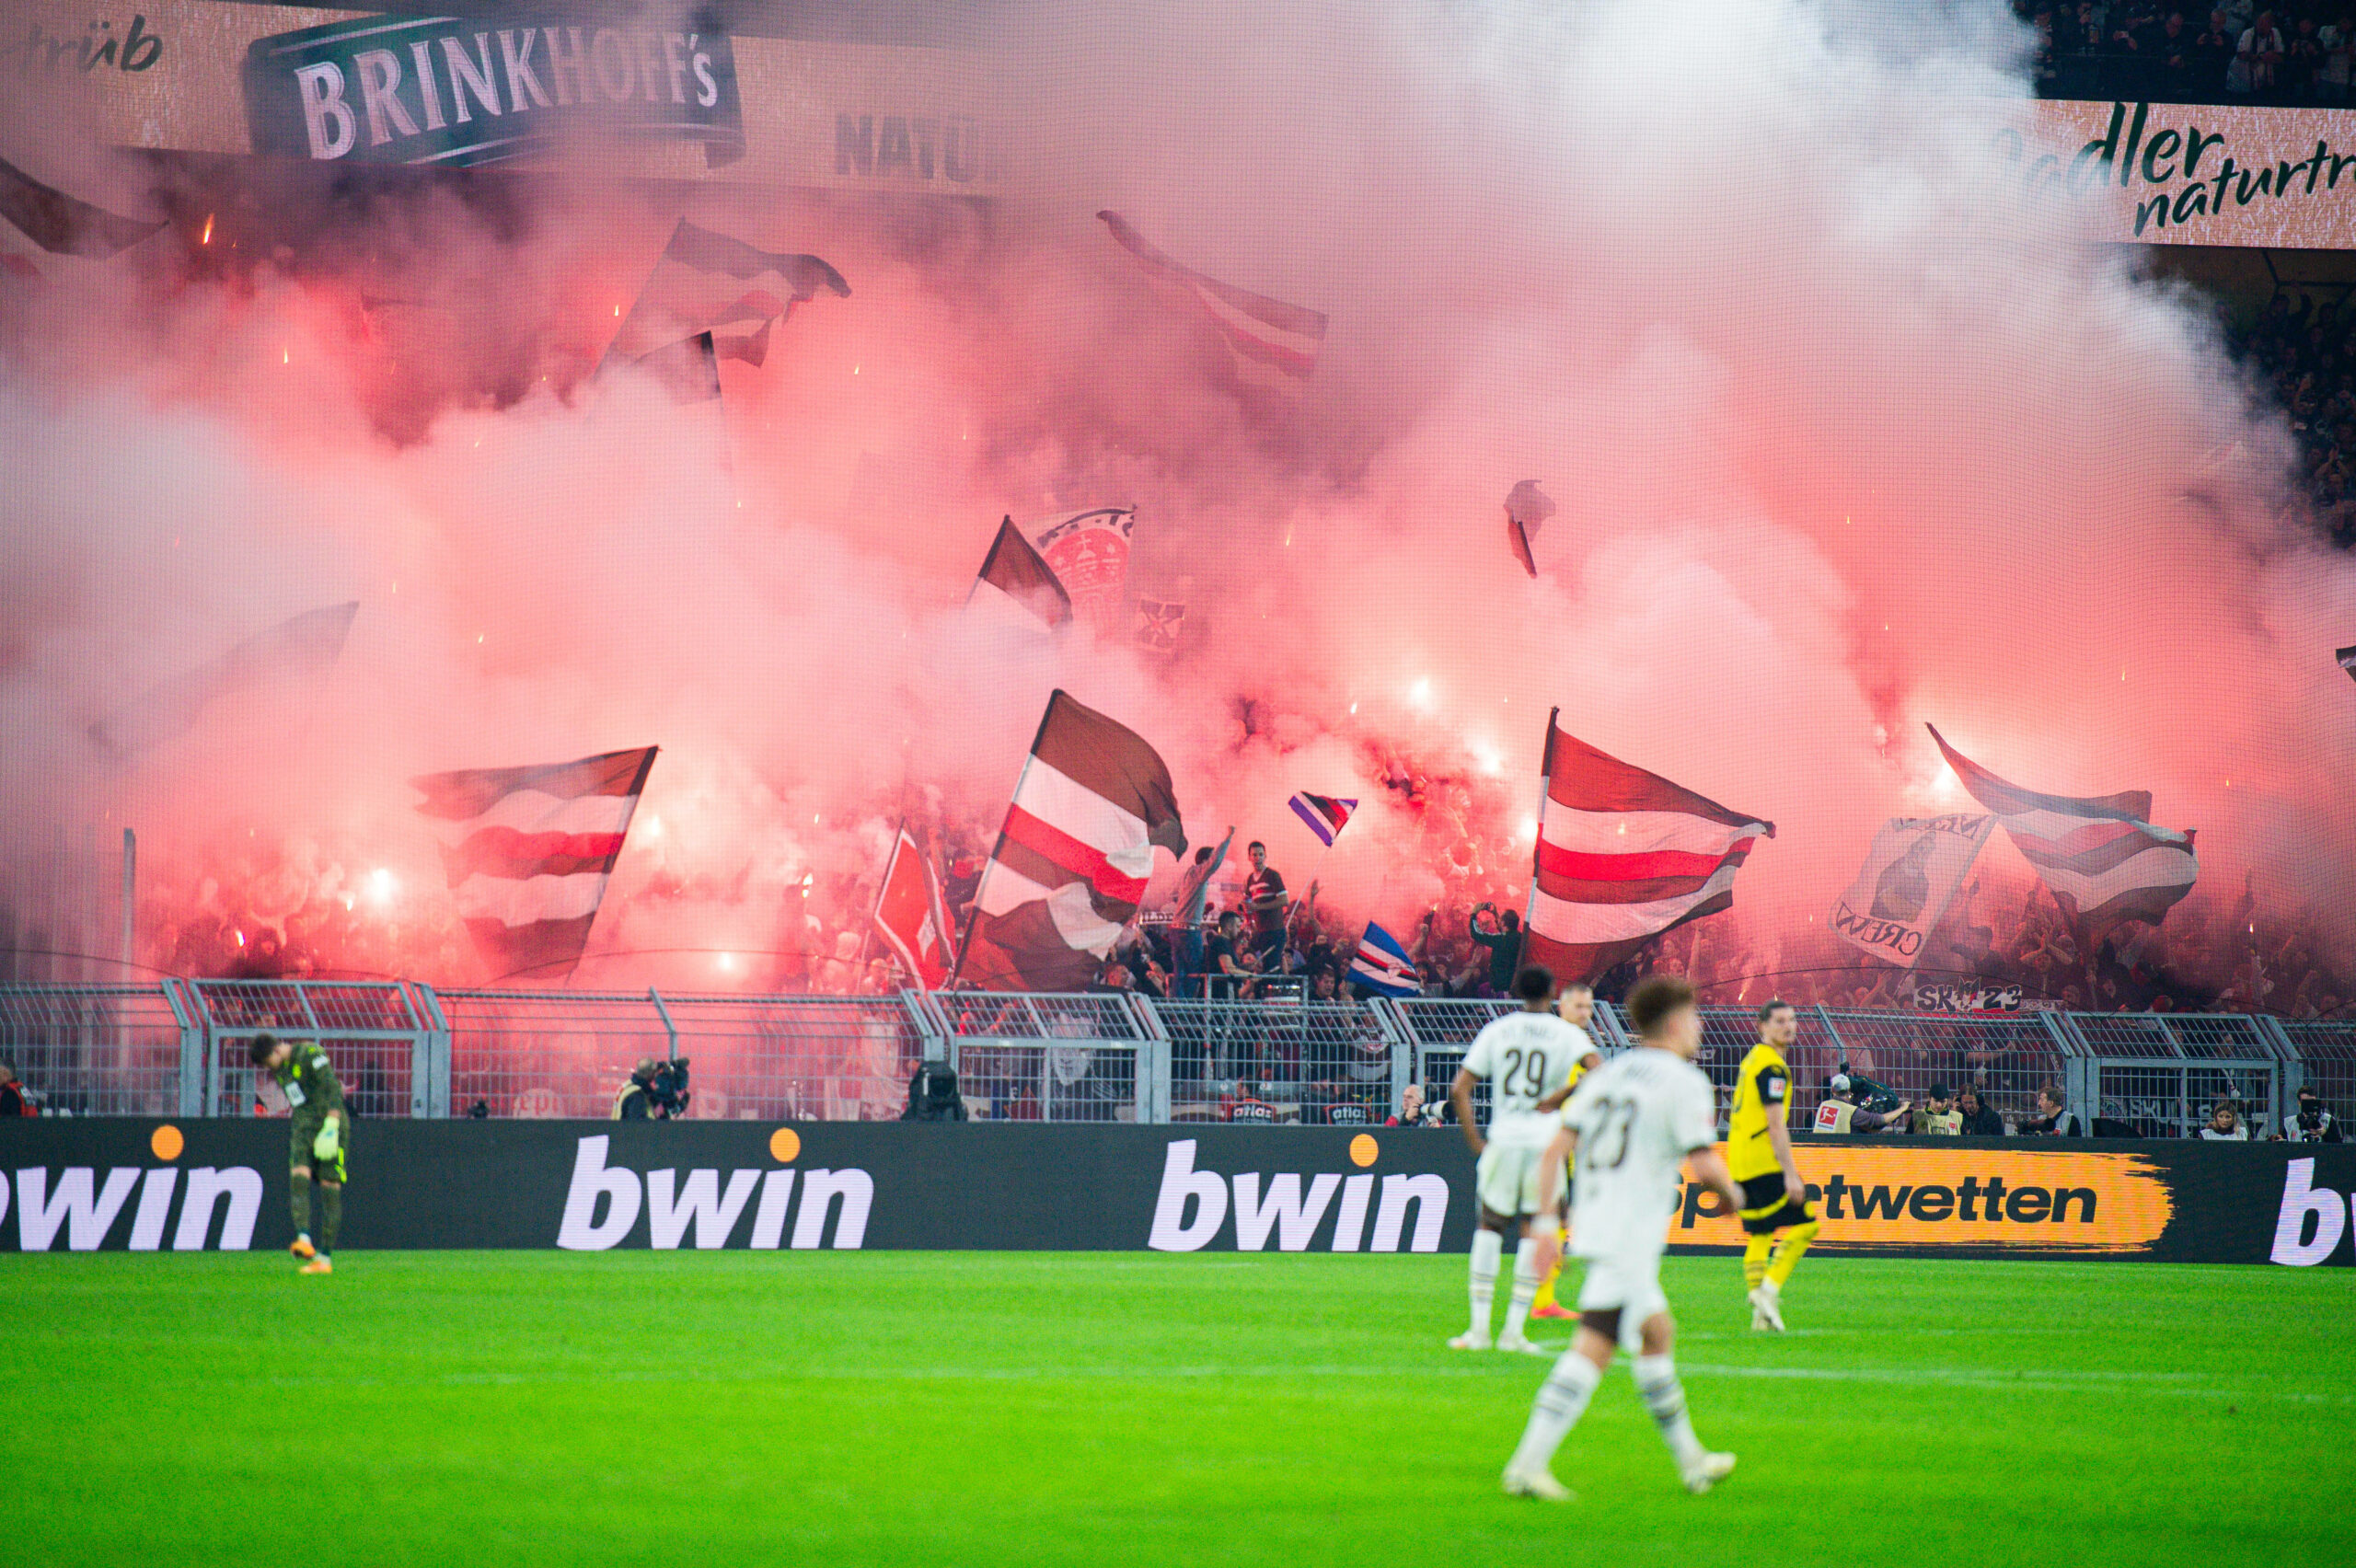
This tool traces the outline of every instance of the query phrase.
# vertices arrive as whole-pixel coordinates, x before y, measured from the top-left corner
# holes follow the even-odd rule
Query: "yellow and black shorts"
[[[1811,1205],[1805,1201],[1795,1202],[1787,1196],[1781,1170],[1741,1182],[1744,1204],[1739,1216],[1747,1234],[1764,1235],[1806,1223],[1815,1218]]]
[[[341,1185],[346,1181],[346,1164],[352,1135],[351,1120],[346,1116],[341,1131],[342,1135],[336,1155],[330,1159],[321,1160],[314,1154],[314,1142],[325,1125],[325,1115],[307,1116],[298,1113],[292,1120],[290,1134],[290,1168],[310,1168],[313,1180]]]

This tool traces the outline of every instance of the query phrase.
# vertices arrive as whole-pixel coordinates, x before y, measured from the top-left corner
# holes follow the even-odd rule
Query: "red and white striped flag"
[[[814,299],[821,289],[847,298],[850,289],[837,271],[817,256],[769,252],[681,220],[607,350],[605,367],[622,362],[643,362],[662,352],[708,337],[700,348],[714,358],[739,358],[758,366],[766,355],[770,324],[790,317],[796,305]]]
[[[1168,768],[1150,745],[1132,732],[1059,691],[1054,692],[976,896],[975,913],[956,975],[991,989],[1072,990],[1091,981],[1144,894],[1156,844],[1180,855],[1186,845]]]
[[[554,765],[502,769],[464,770],[418,778],[410,782],[427,797],[417,809],[433,822],[451,888],[467,928],[497,978],[562,979],[580,958],[658,748],[645,747]]]
[[[1114,238],[1149,275],[1175,286],[1203,314],[1240,361],[1295,383],[1306,381],[1314,371],[1329,320],[1322,313],[1238,288],[1179,264],[1152,246],[1119,213],[1108,210],[1098,213]]]
[[[1608,755],[1565,733],[1550,715],[1533,885],[1527,921],[1526,961],[1548,966],[1560,981],[1592,980],[1673,926],[1731,907],[1735,876],[1759,836],[1773,837],[1775,825],[1725,807],[1686,788]]]
[[[2158,924],[2168,908],[2189,894],[2199,875],[2192,832],[2156,827],[2149,821],[2153,800],[2149,790],[2131,790],[2103,797],[2079,798],[2038,793],[2007,782],[1956,752],[1933,726],[1925,726],[1973,799],[1997,815],[2014,844],[2033,866],[2085,941],[2097,942],[2115,927],[2129,920]]]
[[[930,859],[904,827],[897,836],[878,891],[872,923],[919,988],[930,990],[940,986],[954,966],[949,922],[939,882]]]

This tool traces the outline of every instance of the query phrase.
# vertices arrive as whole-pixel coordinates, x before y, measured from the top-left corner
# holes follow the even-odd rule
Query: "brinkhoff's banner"
[[[351,1142],[347,1248],[672,1248],[1449,1251],[1467,1247],[1472,1226],[1472,1160],[1453,1133],[1432,1131],[861,1124],[363,1123]],[[2356,1147],[1802,1139],[1797,1156],[1826,1221],[1819,1246],[1867,1254],[2348,1264],[2356,1261]],[[288,1242],[286,1127],[271,1121],[89,1120],[0,1123],[0,1250],[273,1250]],[[1736,1223],[1691,1183],[1669,1239],[1680,1250],[1719,1251],[1739,1245]]]

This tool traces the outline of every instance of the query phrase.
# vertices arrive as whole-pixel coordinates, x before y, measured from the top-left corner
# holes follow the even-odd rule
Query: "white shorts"
[[[1587,1259],[1576,1305],[1580,1312],[1621,1309],[1623,1336],[1654,1316],[1669,1309],[1659,1280],[1660,1254],[1651,1253]]]
[[[1492,1140],[1485,1145],[1476,1165],[1476,1194],[1481,1205],[1492,1213],[1508,1216],[1528,1216],[1536,1214],[1544,1146],[1519,1146]],[[1562,1182],[1556,1183],[1559,1200]]]

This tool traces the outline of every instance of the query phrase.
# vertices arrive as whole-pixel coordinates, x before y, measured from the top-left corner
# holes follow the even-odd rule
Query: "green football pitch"
[[[1445,1350],[1461,1318],[1462,1258],[849,1253],[349,1253],[332,1279],[297,1278],[283,1256],[0,1256],[0,1474],[6,1477],[6,1560],[29,1564],[780,1563],[1071,1564],[1522,1563],[2348,1562],[2356,1552],[2345,1507],[2356,1465],[2356,1275],[2348,1271],[1808,1259],[1788,1294],[1789,1336],[1750,1335],[1733,1260],[1670,1259],[1664,1278],[1682,1320],[1679,1361],[1703,1440],[1740,1455],[1737,1474],[1706,1498],[1685,1495],[1622,1366],[1607,1381],[1555,1466],[1580,1499],[1557,1507],[1505,1499],[1496,1482],[1547,1362]]]

